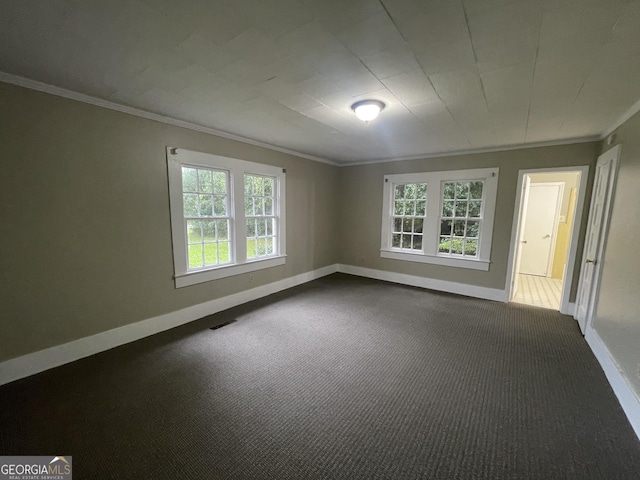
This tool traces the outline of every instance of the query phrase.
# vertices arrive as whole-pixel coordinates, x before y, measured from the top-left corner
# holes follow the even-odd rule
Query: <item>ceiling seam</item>
[[[414,52],[406,38],[403,34],[382,0],[377,0],[383,9],[407,47],[416,63],[419,67],[431,87],[447,112],[451,118],[458,127],[460,131],[465,138],[469,146],[473,146],[472,142],[460,124],[454,116],[440,94],[435,87],[433,83],[421,64],[416,57]],[[414,117],[424,124],[424,121],[415,115],[409,108],[405,106],[411,113]]]
[[[485,89],[481,74],[478,65],[478,59],[473,40],[470,27],[469,22],[467,11],[464,2],[464,0],[460,0],[461,5],[463,12],[466,27],[469,38],[474,59],[474,64],[477,72],[484,101],[488,111],[489,111],[489,107]]]
[[[523,141],[526,142],[527,138],[533,97],[533,93],[535,78],[535,73],[536,71],[539,52],[542,26],[543,17],[543,13],[541,12],[539,29],[538,30],[538,36],[536,46],[536,50],[534,59],[534,63],[531,80],[531,84],[529,100],[528,105],[526,122],[524,136]]]

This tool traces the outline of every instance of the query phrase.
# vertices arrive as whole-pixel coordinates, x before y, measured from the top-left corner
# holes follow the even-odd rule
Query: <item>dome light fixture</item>
[[[358,118],[366,123],[376,118],[380,112],[384,109],[385,105],[383,102],[376,100],[364,100],[354,103],[351,107],[355,113]]]

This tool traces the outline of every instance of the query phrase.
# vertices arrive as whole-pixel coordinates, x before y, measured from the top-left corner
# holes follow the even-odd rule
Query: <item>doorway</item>
[[[518,186],[518,199],[513,224],[509,274],[507,281],[509,301],[562,311],[562,313],[573,314],[573,305],[569,301],[573,276],[577,246],[577,240],[584,201],[584,191],[588,167],[573,167],[539,170],[520,170]]]

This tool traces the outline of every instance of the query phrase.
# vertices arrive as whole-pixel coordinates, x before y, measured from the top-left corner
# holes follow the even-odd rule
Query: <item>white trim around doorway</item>
[[[518,233],[523,216],[523,195],[524,180],[526,175],[545,173],[556,173],[575,172],[579,173],[577,198],[569,248],[563,279],[563,285],[560,306],[560,312],[569,315],[573,314],[573,306],[570,302],[570,296],[577,253],[578,243],[585,198],[587,191],[587,185],[589,166],[578,166],[520,170],[518,174],[518,181],[516,193],[516,201],[513,220],[505,288],[507,298],[511,298],[512,282],[515,274]]]

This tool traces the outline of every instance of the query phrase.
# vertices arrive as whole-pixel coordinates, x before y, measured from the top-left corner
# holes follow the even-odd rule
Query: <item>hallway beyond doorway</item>
[[[559,310],[562,286],[562,280],[540,276],[518,274],[518,290],[512,301],[516,303],[526,304],[555,310]]]

